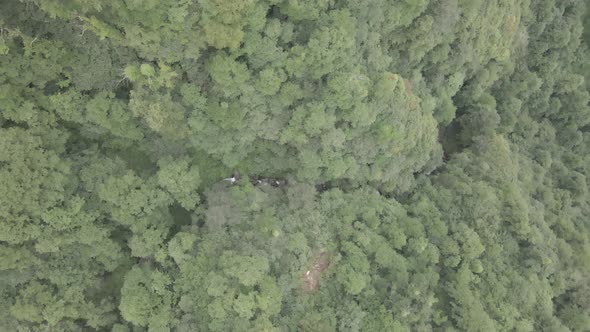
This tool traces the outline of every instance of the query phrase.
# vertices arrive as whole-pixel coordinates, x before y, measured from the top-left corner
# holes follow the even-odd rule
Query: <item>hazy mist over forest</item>
[[[0,332],[67,331],[152,332],[176,331],[303,332],[590,331],[590,4],[584,0],[0,0]]]

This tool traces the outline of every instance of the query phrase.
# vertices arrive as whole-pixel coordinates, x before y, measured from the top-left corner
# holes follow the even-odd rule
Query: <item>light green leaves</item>
[[[255,84],[258,90],[265,95],[272,95],[276,94],[279,90],[282,82],[286,81],[286,75],[282,71],[278,71],[268,68],[261,71],[257,80]]]
[[[199,169],[194,165],[189,165],[189,161],[186,159],[174,160],[170,158],[159,160],[158,183],[169,192],[180,205],[186,209],[191,210],[198,204],[199,198],[197,191],[199,187],[200,183]]]
[[[135,266],[126,274],[125,279],[121,292],[121,301],[119,308],[123,317],[128,321],[136,325],[150,328],[150,330],[168,330],[172,315],[172,304],[174,299],[174,295],[169,289],[171,279],[162,272],[150,270],[150,268]]]
[[[155,69],[149,64],[141,64],[139,68],[141,74],[147,77],[153,77],[155,74]]]
[[[368,285],[370,277],[368,275],[369,263],[361,249],[352,243],[348,242],[343,244],[342,249],[346,256],[345,260],[342,261],[337,272],[337,280],[343,284],[345,290],[352,295],[357,295]]]
[[[242,285],[251,287],[261,282],[269,270],[269,264],[266,258],[259,256],[241,256],[228,252],[221,256],[221,264],[227,275],[237,279]]]
[[[134,141],[141,139],[144,135],[139,127],[139,123],[137,123],[127,105],[114,98],[113,94],[101,93],[87,103],[86,108],[86,119],[91,123],[97,125],[96,130],[100,133],[107,132],[113,135],[129,139]]]

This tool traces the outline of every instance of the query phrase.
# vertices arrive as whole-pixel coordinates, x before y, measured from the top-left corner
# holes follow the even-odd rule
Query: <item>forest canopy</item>
[[[0,2],[0,331],[111,331],[115,332],[206,331],[519,331],[590,331],[590,5],[581,0],[9,0]]]

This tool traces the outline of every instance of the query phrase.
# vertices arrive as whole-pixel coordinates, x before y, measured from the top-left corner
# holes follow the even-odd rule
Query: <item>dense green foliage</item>
[[[586,331],[590,331],[590,36],[590,8],[581,0],[90,0],[0,0],[0,331]],[[240,174],[235,183],[223,179],[236,172]]]

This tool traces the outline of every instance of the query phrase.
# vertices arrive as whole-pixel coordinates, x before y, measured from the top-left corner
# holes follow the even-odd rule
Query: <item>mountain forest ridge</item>
[[[520,331],[590,331],[590,6],[582,0],[0,0],[0,331],[192,331]]]

